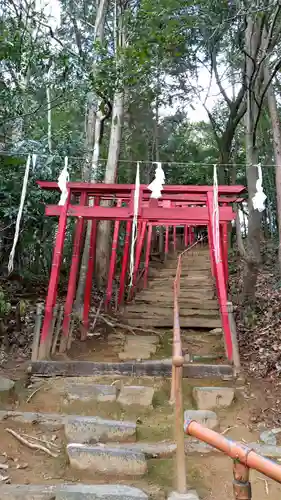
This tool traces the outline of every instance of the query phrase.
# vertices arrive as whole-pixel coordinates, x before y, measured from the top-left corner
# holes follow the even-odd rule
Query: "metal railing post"
[[[233,464],[233,477],[234,475],[233,483],[233,488],[234,496],[235,500],[251,500],[252,496],[251,488],[251,484],[249,481],[249,472],[250,472],[249,468],[238,460],[234,459]]]

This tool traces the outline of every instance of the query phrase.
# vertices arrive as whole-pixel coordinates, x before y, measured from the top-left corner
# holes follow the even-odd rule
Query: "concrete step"
[[[38,484],[0,485],[0,496],[1,500],[148,500],[148,495],[141,490],[137,488],[129,486],[117,484],[109,484],[89,485],[81,483],[69,484],[42,485]]]
[[[67,444],[67,453],[71,466],[76,469],[89,472],[93,474],[96,473],[117,476],[127,477],[134,476],[143,476],[147,471],[147,463],[144,453],[128,449],[110,447],[105,445],[103,446],[99,446],[87,445],[75,443]]]

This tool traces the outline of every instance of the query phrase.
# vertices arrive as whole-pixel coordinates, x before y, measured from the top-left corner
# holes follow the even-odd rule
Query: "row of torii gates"
[[[81,252],[86,219],[92,221],[83,310],[83,331],[87,333],[89,326],[89,319],[97,240],[97,225],[99,220],[108,220],[114,223],[111,254],[105,300],[105,307],[109,307],[111,302],[113,281],[115,276],[120,224],[121,220],[126,222],[126,232],[123,250],[122,263],[119,277],[118,306],[123,305],[128,279],[128,269],[134,212],[135,184],[113,184],[68,182],[68,196],[64,205],[46,205],[45,215],[58,217],[58,228],[55,243],[50,277],[45,307],[45,311],[38,352],[38,360],[47,359],[50,353],[54,309],[57,301],[58,287],[68,217],[76,217],[75,232],[73,242],[73,250],[69,273],[67,294],[65,299],[60,348],[60,352],[66,351],[81,258]],[[203,226],[208,227],[208,238],[210,250],[212,271],[216,281],[216,285],[221,314],[228,360],[232,362],[232,344],[227,309],[228,257],[228,235],[229,225],[236,215],[232,207],[233,203],[242,201],[245,190],[244,186],[218,186],[219,222],[220,233],[219,244],[220,259],[218,263],[214,257],[213,224],[213,209],[214,191],[212,186],[178,185],[164,185],[160,200],[151,199],[151,192],[146,185],[140,185],[137,221],[137,234],[134,258],[133,278],[129,296],[130,299],[136,286],[142,255],[144,255],[143,282],[145,287],[147,283],[153,226],[165,226],[165,253],[169,252],[169,227],[174,227],[174,238],[177,225],[184,226],[184,246],[192,245],[194,237],[192,228]],[[39,187],[44,190],[59,191],[57,182],[38,181]],[[102,206],[104,200],[111,201],[110,206]]]

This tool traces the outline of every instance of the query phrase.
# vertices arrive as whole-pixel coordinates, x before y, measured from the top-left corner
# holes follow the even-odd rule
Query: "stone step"
[[[93,384],[91,385],[74,381],[67,379],[62,388],[62,393],[68,402],[79,401],[84,403],[97,402],[112,402],[116,401],[117,395],[117,389],[115,386],[100,384]]]
[[[125,477],[136,476],[143,476],[147,471],[147,463],[144,453],[128,449],[114,448],[107,446],[97,446],[74,443],[67,444],[67,453],[71,466],[76,469],[95,473]]]
[[[136,438],[136,423],[124,421],[108,420],[98,417],[72,416],[66,417],[64,426],[66,438],[68,442],[87,443],[92,443],[112,441],[134,441]]]
[[[230,387],[193,387],[193,397],[199,410],[210,410],[215,408],[228,407],[230,406],[234,399],[235,393],[234,389]]]
[[[185,284],[185,286],[195,286],[193,285],[202,286],[204,283],[204,287],[205,289],[205,285],[212,286],[214,285],[214,282],[211,276],[209,278],[208,276],[192,277],[187,275],[187,276],[181,278],[181,284]],[[164,276],[158,275],[152,279],[150,283],[158,282],[160,281],[167,284],[173,283],[174,279],[175,281],[175,276],[171,275]]]
[[[163,441],[161,442],[150,442],[122,443],[118,444],[114,443],[108,443],[108,446],[116,448],[117,447],[123,449],[129,449],[133,451],[137,451],[143,453],[147,459],[157,459],[170,458],[175,455],[177,447],[176,443],[171,441]],[[186,437],[184,441],[185,452],[186,456],[195,453],[205,454],[220,451],[197,439],[189,437]],[[206,425],[211,429],[218,429],[218,423],[211,415],[204,418],[201,415],[196,417],[205,423],[201,425]]]
[[[169,316],[173,314],[174,308],[174,304],[152,304],[154,303],[146,304],[133,303],[126,306],[124,313],[125,318],[127,318],[133,314],[145,314],[150,317],[159,316]],[[181,302],[179,300],[180,312],[180,318],[184,318],[186,316],[203,316],[218,317],[218,307],[215,309],[209,309],[201,308],[201,304],[196,307],[187,308],[186,305],[181,305]]]
[[[159,319],[173,316],[174,307],[170,306],[165,306],[150,304],[146,305],[138,304],[132,304],[127,306],[124,313],[124,318],[129,319],[134,318],[145,314],[145,319],[149,318],[150,319],[159,318]],[[185,307],[180,307],[180,321],[187,317],[201,317],[212,318],[219,319],[218,309],[196,309],[194,308],[188,309]]]
[[[214,290],[199,290],[201,289],[186,290],[181,287],[180,292],[179,299],[187,299],[202,300],[210,300],[214,299],[215,294]],[[158,300],[160,297],[164,297],[169,300],[173,301],[174,291],[172,287],[167,290],[160,286],[158,287],[155,286],[142,291],[137,295],[135,301],[139,297],[147,296],[149,297],[153,297]],[[157,294],[154,292],[157,291]]]
[[[187,277],[187,276],[194,279],[199,279],[208,277],[212,278],[211,271],[201,270],[202,269],[186,268],[181,268],[181,276],[183,277]],[[176,275],[176,269],[162,269],[158,270],[155,270],[154,274],[155,276],[159,275],[164,277],[171,276],[175,277]]]
[[[213,299],[207,299],[203,300],[203,297],[198,299],[197,297],[183,297],[179,296],[179,303],[180,307],[184,308],[193,309],[209,309],[218,310],[219,308],[217,300]],[[134,300],[135,304],[142,303],[154,303],[156,307],[162,306],[163,307],[172,307],[173,304],[171,295],[168,297],[164,295],[159,295],[151,292],[143,292],[136,296]]]
[[[0,485],[0,496],[1,500],[148,500],[148,495],[141,490],[137,488],[129,486],[117,484],[109,484],[89,485],[81,483],[69,484],[42,485],[38,484],[34,485],[30,484],[10,485]]]
[[[193,293],[195,291],[202,294],[204,291],[215,293],[215,284],[211,281],[199,282],[195,280],[194,282],[181,280],[180,283],[180,291],[182,292],[184,291]],[[168,292],[171,290],[174,294],[174,279],[164,280],[159,278],[152,281],[148,283],[148,287],[147,290],[159,290],[157,291],[163,290]]]
[[[197,410],[189,409],[184,412],[184,421],[189,420],[194,420],[200,424],[211,429],[218,429],[219,425],[219,421],[216,413],[212,411],[208,410]]]
[[[77,441],[83,443],[87,442],[112,441],[135,441],[136,437],[136,423],[127,421],[116,421],[93,416],[87,417],[76,415],[55,414],[31,412],[0,411],[0,421],[7,421],[11,420],[20,424],[29,424],[34,425],[35,422],[39,427],[53,431],[57,430],[64,429],[66,437],[68,441]]]
[[[208,329],[217,328],[221,327],[221,318],[212,318],[201,316],[188,316],[186,317],[180,317],[180,326],[183,328],[204,328]],[[128,324],[133,327],[135,326],[143,328],[173,328],[173,318],[168,316],[163,318],[159,317],[141,318],[125,318]]]

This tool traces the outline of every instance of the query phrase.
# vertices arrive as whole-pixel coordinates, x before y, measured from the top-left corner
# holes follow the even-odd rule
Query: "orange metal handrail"
[[[200,440],[221,451],[234,460],[234,490],[236,498],[246,499],[251,498],[250,493],[250,486],[247,469],[253,469],[278,482],[281,483],[281,466],[270,460],[258,454],[250,448],[232,441],[228,439],[216,432],[203,426],[195,421],[191,420],[186,420],[184,423],[184,432],[189,435],[195,437]],[[249,492],[249,496],[239,496],[238,494],[241,490],[241,483],[244,484],[244,492]],[[240,466],[240,470],[237,469],[237,462]],[[247,479],[242,481],[241,480],[241,476]]]

